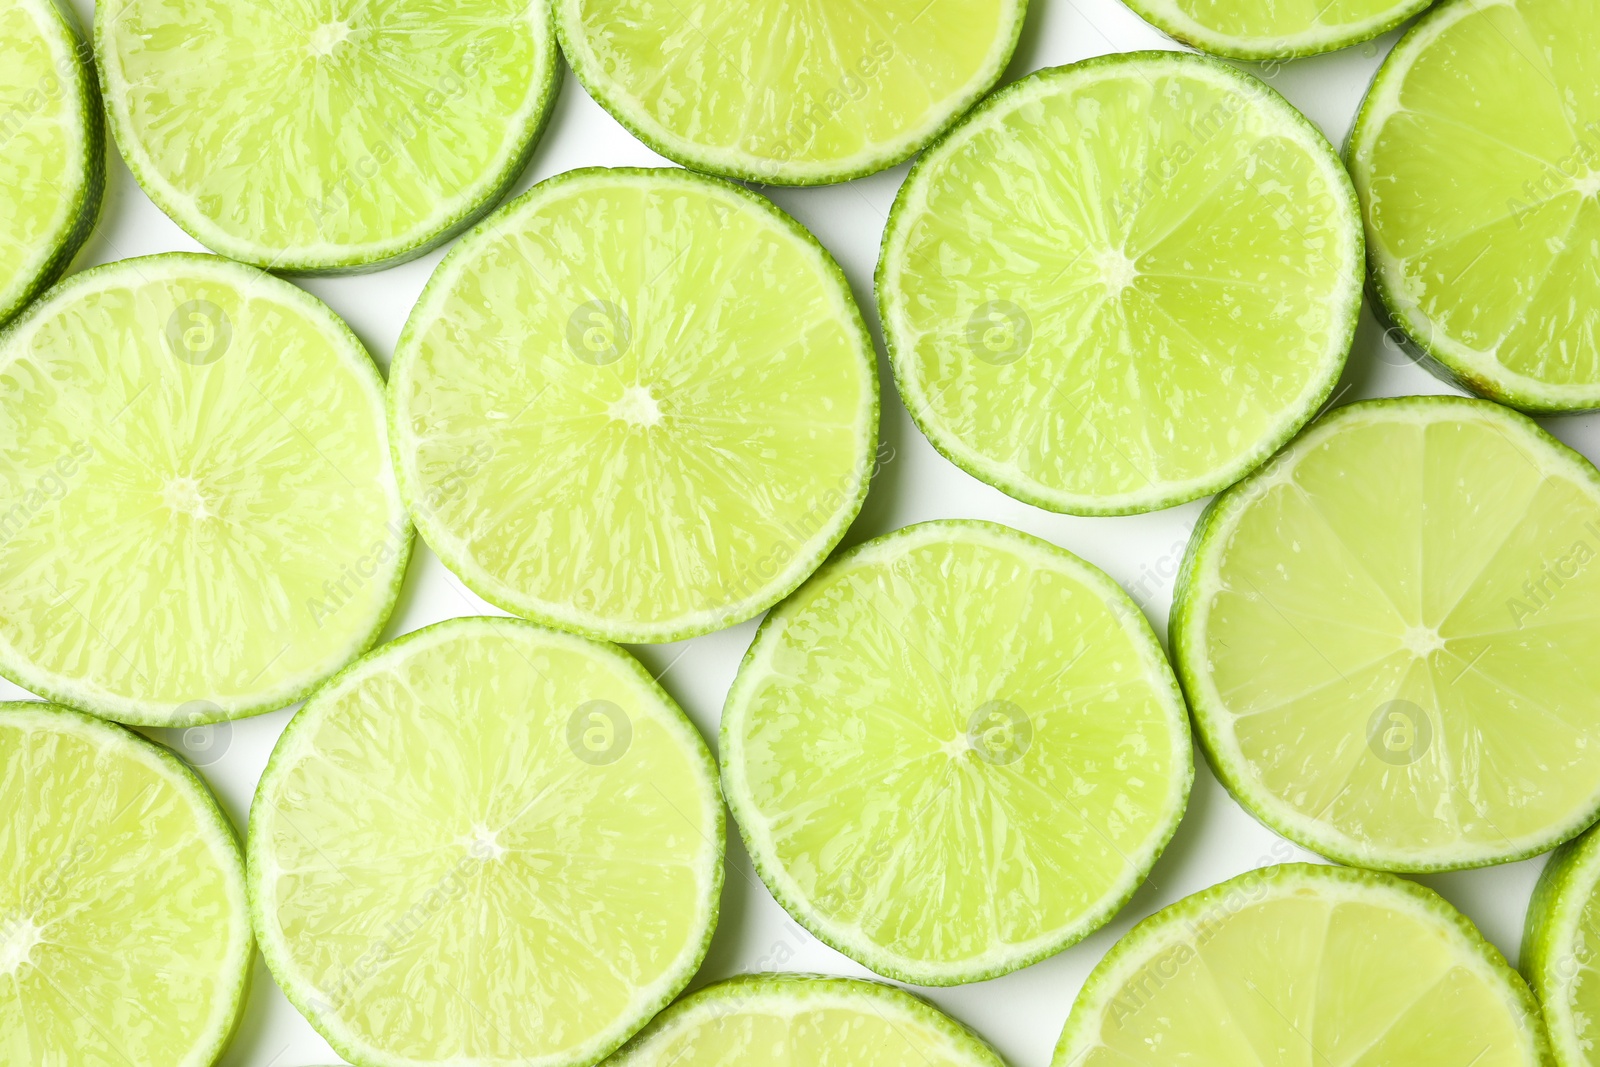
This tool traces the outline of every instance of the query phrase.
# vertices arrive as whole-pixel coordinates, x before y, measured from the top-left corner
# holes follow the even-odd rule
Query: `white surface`
[[[924,993],[993,1043],[1013,1067],[1045,1067],[1073,997],[1091,966],[1132,923],[1173,900],[1253,867],[1307,857],[1240,810],[1198,758],[1198,774],[1187,817],[1149,880],[1117,919],[1085,942],[1043,963],[994,981]],[[967,476],[932,451],[900,405],[880,350],[885,463],[847,545],[916,521],[947,517],[984,518],[1050,538],[1105,569],[1141,602],[1159,633],[1165,633],[1173,577],[1188,533],[1204,501],[1151,515],[1116,518],[1059,517],[1017,502]],[[730,848],[721,922],[697,985],[740,972],[774,968],[860,975],[865,970],[816,941],[787,918],[755,876],[730,824]],[[766,190],[777,203],[813,231],[843,264],[868,320],[876,325],[870,281],[887,212],[907,169],[902,168],[828,189]],[[1174,46],[1115,0],[1035,0],[1007,81],[1033,70],[1110,52]],[[591,165],[667,165],[595,106],[568,72],[551,124],[516,192],[556,173]],[[1369,45],[1276,67],[1242,63],[1281,91],[1341,146],[1370,77],[1397,34]],[[756,627],[754,622],[690,641],[635,650],[710,739],[714,737],[722,700]],[[363,276],[299,281],[343,316],[385,368],[404,320],[442,252],[415,262]],[[302,1067],[339,1060],[280,994],[258,956],[249,1010],[237,1039],[221,1062],[228,1067]],[[75,267],[164,251],[200,249],[144,197],[118,158],[111,160],[105,215]],[[1514,963],[1528,897],[1543,858],[1499,868],[1419,879],[1455,902]],[[291,709],[219,728],[201,770],[241,828],[257,779]],[[1452,392],[1389,345],[1365,311],[1338,402],[1372,396]],[[463,588],[419,541],[403,595],[383,640],[448,617],[496,612]],[[1545,421],[1547,428],[1592,459],[1600,458],[1600,416]],[[93,14],[86,0],[75,0],[86,26]],[[25,695],[1,682],[6,699]]]

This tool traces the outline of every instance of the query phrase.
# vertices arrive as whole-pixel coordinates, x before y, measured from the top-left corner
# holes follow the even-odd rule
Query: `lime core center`
[[[498,843],[498,832],[490,829],[486,826],[480,824],[473,827],[472,833],[468,840],[468,849],[471,855],[483,861],[497,861],[504,857],[509,850]]]
[[[31,964],[31,950],[43,941],[42,930],[29,919],[17,917],[0,927],[0,975],[13,976],[26,964]]]
[[[612,418],[638,427],[647,428],[655,426],[663,421],[663,416],[660,406],[648,387],[634,385],[626,388],[621,398],[610,406],[609,413]]]
[[[1446,643],[1435,628],[1426,626],[1411,626],[1402,636],[1402,645],[1418,658],[1423,658],[1443,648]]]
[[[349,24],[341,20],[336,20],[319,25],[312,33],[307,48],[313,56],[322,57],[330,55],[350,36],[351,28]]]
[[[198,480],[190,476],[171,477],[162,485],[162,503],[175,513],[187,514],[196,519],[203,520],[217,515],[202,491]]]
[[[1123,251],[1112,249],[1104,252],[1099,256],[1098,265],[1101,278],[1110,298],[1117,298],[1132,284],[1139,274],[1135,260],[1128,257]]]

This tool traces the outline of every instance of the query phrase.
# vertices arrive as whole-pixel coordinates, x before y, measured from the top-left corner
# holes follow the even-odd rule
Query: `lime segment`
[[[1266,4],[1256,0],[1127,0],[1130,7],[1147,20],[1179,40],[1216,55],[1246,60],[1284,59],[1328,52],[1377,37],[1427,8],[1433,0],[1275,0]]]
[[[1600,1020],[1600,834],[1589,832],[1558,850],[1549,859],[1537,885],[1529,909],[1523,942],[1521,966],[1542,1004],[1558,1067],[1589,1067],[1600,1062],[1594,1043],[1595,1026]]]

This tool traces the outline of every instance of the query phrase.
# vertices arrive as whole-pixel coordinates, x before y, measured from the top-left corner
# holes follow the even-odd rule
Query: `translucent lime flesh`
[[[680,171],[588,171],[547,182],[468,238],[441,266],[408,323],[392,372],[391,399],[400,477],[423,536],[470,587],[506,610],[619,640],[661,641],[718,628],[756,614],[798,583],[836,543],[859,507],[876,438],[876,376],[870,343],[839,269],[796,223],[733,186]]]
[[[878,540],[828,566],[768,618],[731,690],[723,718],[723,768],[729,799],[755,862],[779,901],[819,937],[882,974],[922,984],[949,984],[1002,974],[1063,948],[1102,924],[1131,894],[1171,834],[1184,805],[1192,772],[1184,712],[1169,670],[1142,617],[1105,576],[1058,549],[999,526],[929,522]]]
[[[353,268],[424,251],[486,210],[518,174],[552,96],[558,60],[547,8],[540,0],[382,0],[356,5],[320,0],[286,5],[257,0],[112,0],[97,9],[97,51],[119,145],[138,180],[159,206],[211,249],[260,266],[306,270]]]
[[[699,170],[768,182],[802,184],[842,180],[882,169],[910,156],[985,93],[1001,73],[1015,46],[1025,8],[1024,0],[862,0],[822,4],[767,0],[747,4],[661,3],[656,0],[555,0],[556,17],[573,70],[597,99],[652,147]]]
[[[879,268],[878,292],[898,382],[909,409],[937,448],[975,475],[1028,502],[1052,509],[1093,513],[1151,510],[1217,490],[1248,471],[1307,419],[1337,376],[1349,346],[1360,301],[1361,241],[1353,195],[1331,148],[1301,116],[1262,84],[1214,61],[1176,53],[1140,53],[1043,72],[1001,93],[920,161],[897,199]]]
[[[217,1056],[241,1009],[252,948],[239,846],[203,787],[176,758],[125,731],[47,704],[0,704],[0,941],[0,1061],[11,1064],[117,1067],[152,1064],[205,1067]]]
[[[363,348],[327,308],[286,282],[213,257],[171,255],[126,261],[77,275],[32,310],[0,343],[0,537],[0,671],[34,692],[122,721],[167,725],[266,711],[291,702],[367,647],[391,609],[412,536],[388,463],[380,378]]]
[[[1092,972],[1074,1006],[1053,1059],[1054,1067],[1137,1067],[1180,1063],[1200,1067],[1245,1064],[1442,1067],[1532,1067],[1545,1063],[1545,1036],[1528,989],[1462,916],[1430,891],[1391,877],[1340,868],[1295,865],[1258,870],[1180,901],[1135,927]]]
[[[1395,49],[1365,102],[1351,145],[1351,168],[1364,202],[1377,279],[1390,311],[1415,342],[1474,390],[1527,410],[1553,411],[1600,407],[1600,132],[1600,74],[1592,60],[1600,46],[1600,25],[1585,0],[1506,0],[1480,5],[1458,0],[1437,9]]]
[[[472,619],[446,623],[403,638],[366,658],[310,700],[279,741],[251,811],[250,866],[256,924],[268,963],[293,1002],[346,1058],[374,1065],[448,1063],[544,1065],[590,1064],[621,1043],[681,989],[702,958],[716,914],[722,855],[722,816],[709,757],[693,727],[622,651],[512,620]]]
[[[1245,804],[1277,829],[1322,853],[1365,866],[1404,870],[1482,865],[1543,851],[1588,824],[1600,802],[1600,779],[1593,757],[1600,730],[1592,694],[1600,683],[1600,663],[1592,654],[1600,620],[1600,478],[1587,462],[1557,445],[1529,422],[1488,404],[1410,397],[1400,402],[1358,405],[1317,425],[1270,470],[1233,491],[1198,535],[1175,621],[1176,657],[1205,742],[1225,780]]]
[[[1256,0],[1134,0],[1130,5],[1142,16],[1178,38],[1214,54],[1250,59],[1300,56],[1331,51],[1380,35],[1429,5],[1432,0],[1273,0],[1267,4]]]

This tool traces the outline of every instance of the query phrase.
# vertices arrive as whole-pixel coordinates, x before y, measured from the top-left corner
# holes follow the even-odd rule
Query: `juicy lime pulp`
[[[1393,870],[1451,869],[1503,862],[1543,852],[1588,826],[1600,805],[1600,772],[1589,752],[1600,740],[1600,660],[1593,656],[1600,620],[1600,472],[1523,417],[1486,402],[1441,396],[1351,404],[1320,421],[1266,468],[1216,501],[1192,538],[1174,606],[1172,648],[1200,735],[1218,775],[1248,810],[1285,836],[1344,863]]]
[[[1129,5],[1139,15],[1177,39],[1210,53],[1245,60],[1283,59],[1325,53],[1377,37],[1427,8],[1434,0],[1279,0],[1269,3],[1246,0],[1129,0]]]
[[[1475,391],[1524,410],[1551,413],[1600,407],[1600,279],[1594,252],[1600,237],[1600,67],[1592,61],[1600,47],[1600,21],[1590,0],[1455,0],[1442,4],[1414,27],[1385,61],[1360,112],[1347,153],[1363,201],[1376,288],[1391,317],[1437,369]]]
[[[1055,1053],[1053,1067],[1136,1067],[1174,1064],[1225,1067],[1248,1063],[1339,1065],[1343,1067],[1539,1067],[1547,1062],[1548,1044],[1529,990],[1464,916],[1430,890],[1391,876],[1335,867],[1296,864],[1259,869],[1185,898],[1140,923],[1098,964],[1079,993]]]
[[[390,404],[396,468],[419,530],[445,563],[474,591],[507,611],[616,641],[667,641],[724,627],[759,613],[799,584],[837,543],[861,506],[876,442],[878,377],[871,343],[840,268],[810,235],[766,201],[731,184],[677,170],[586,170],[548,180],[473,231],[440,265],[405,327],[391,371]]]
[[[209,249],[270,269],[309,272],[356,270],[423,254],[490,210],[520,173],[544,124],[559,83],[559,59],[546,0],[377,0],[355,5],[323,0],[285,5],[268,0],[100,0],[96,16],[96,49],[116,141],[138,182],[163,211]]]
[[[1594,1050],[1595,1025],[1600,1019],[1600,900],[1600,834],[1590,832],[1555,851],[1544,868],[1530,904],[1522,947],[1522,968],[1541,1002],[1556,1060],[1560,1067],[1589,1067],[1599,1061]]]
[[[720,1067],[724,1065],[758,1063],[775,1067],[1004,1067],[1002,1061],[980,1038],[927,1003],[897,987],[861,980],[792,974],[760,974],[734,978],[697,991],[668,1008],[610,1062],[607,1067]]]
[[[0,673],[33,692],[120,721],[171,726],[264,712],[292,703],[371,644],[392,608],[410,551],[411,531],[388,461],[381,378],[361,344],[325,305],[285,281],[214,256],[171,254],[114,263],[77,274],[50,291],[0,338]]]
[[[252,805],[248,852],[253,913],[264,956],[289,999],[345,1058],[374,1067],[448,1063],[564,1067],[594,1063],[622,1043],[684,987],[704,955],[717,914],[725,827],[711,759],[694,727],[635,661],[617,648],[510,619],[478,618],[446,622],[405,636],[354,664],[310,699],[279,740]]]
[[[1191,747],[1182,698],[1154,635],[1133,602],[1104,574],[1058,547],[1005,527],[975,522],[931,522],[875,539],[832,562],[768,616],[743,662],[724,708],[721,746],[725,791],[754,863],[779,903],[820,939],[883,975],[923,985],[947,985],[993,977],[1052,955],[1102,925],[1134,892],[1177,826],[1193,778]]]
[[[659,4],[649,0],[553,0],[558,30],[574,72],[592,96],[651,148],[696,170],[771,184],[810,185],[842,181],[879,171],[909,158],[985,94],[997,81],[1016,47],[1027,0],[855,0],[846,3],[798,4],[768,0],[742,4]]]
[[[170,752],[119,727],[44,703],[0,703],[0,851],[0,1056],[7,1064],[206,1067],[218,1057],[242,1011],[253,950],[240,848],[230,826],[194,773]]]
[[[99,209],[104,185],[104,137],[99,98],[86,46],[60,6],[50,0],[11,0],[0,7],[0,325],[9,319],[62,272],[88,235]]]
[[[908,409],[935,447],[971,474],[1028,503],[1058,511],[1110,515],[1158,509],[1223,489],[1259,463],[1309,419],[1335,382],[1348,353],[1361,300],[1362,242],[1356,198],[1332,148],[1309,122],[1263,83],[1215,60],[1183,53],[1149,52],[1105,57],[1038,73],[995,95],[917,162],[897,198],[883,241],[876,289],[897,382]]]

